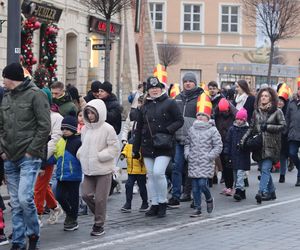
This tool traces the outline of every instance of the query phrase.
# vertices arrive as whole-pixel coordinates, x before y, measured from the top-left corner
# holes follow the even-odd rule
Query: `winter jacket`
[[[111,125],[112,125],[118,135],[121,131],[122,117],[121,115],[123,110],[114,94],[110,94],[106,99],[103,99],[104,102],[106,106],[107,112],[107,117],[106,122]]]
[[[89,102],[86,107],[93,107],[97,112],[98,117],[99,117],[98,121],[94,123],[90,123],[87,117],[85,115],[84,118],[85,125],[82,129],[81,134],[82,141],[82,145],[78,151],[77,156],[81,163],[83,172],[86,175],[91,176],[102,175],[106,175],[112,173],[114,169],[115,163],[114,159],[118,156],[119,150],[119,143],[118,138],[114,129],[111,125],[105,122],[106,118],[106,108],[104,102],[98,99]],[[83,112],[84,114],[87,112]]]
[[[184,119],[184,123],[183,126],[176,131],[176,140],[179,144],[184,145],[185,140],[188,134],[188,131],[192,125],[196,118],[197,108],[197,101],[198,97],[203,93],[203,89],[198,87],[193,90],[189,91],[190,92],[183,91],[178,95],[176,96],[175,100],[177,104]]]
[[[250,152],[248,151],[242,150],[242,149],[239,145],[243,137],[247,131],[249,127],[249,123],[246,123],[242,126],[238,126],[235,122],[230,128],[228,131],[224,145],[224,148],[223,153],[229,156],[230,161],[233,169],[249,171],[250,169],[251,160],[250,162]]]
[[[56,176],[57,180],[62,181],[82,181],[82,173],[80,161],[76,158],[76,154],[81,145],[80,137],[76,135],[73,135],[67,138],[61,138],[56,145],[56,148],[52,157],[48,160],[49,164],[54,164],[55,162],[57,166],[56,171]]]
[[[66,93],[61,97],[57,98],[58,99],[54,98],[52,99],[54,104],[56,104],[59,108],[59,113],[64,117],[68,115],[75,116],[77,115],[78,110],[76,106],[73,102],[68,92],[64,92]]]
[[[90,89],[90,92],[89,90],[87,94],[84,98],[85,102],[87,103],[92,100],[97,99],[93,94],[93,93]]]
[[[288,141],[300,141],[300,98],[296,96],[294,96],[292,100],[290,102],[287,108],[286,115],[286,119],[288,135]]]
[[[251,124],[247,132],[242,139],[242,145],[244,145],[245,139],[252,134],[254,135],[261,132],[261,124],[266,122],[267,126],[267,130],[264,132],[262,132],[263,144],[262,150],[259,152],[253,152],[252,158],[257,162],[266,159],[271,159],[274,163],[278,162],[280,157],[281,143],[281,134],[284,129],[286,125],[285,119],[282,111],[276,107],[272,107],[269,111],[262,111],[259,109],[254,111]]]
[[[59,113],[51,111],[50,114],[51,122],[51,126],[50,139],[48,143],[47,158],[48,159],[53,155],[56,148],[56,145],[61,138],[62,136],[61,125],[63,118]]]
[[[146,170],[143,159],[141,156],[139,159],[133,159],[132,156],[132,151],[133,145],[131,144],[126,144],[123,149],[121,153],[121,156],[125,157],[127,160],[127,173],[130,174],[146,174]]]
[[[137,125],[136,129],[134,133],[134,142],[133,151],[135,154],[139,152],[141,147],[141,152],[143,157],[147,157],[154,158],[160,156],[173,156],[175,151],[175,143],[171,149],[156,149],[153,145],[151,132],[153,136],[157,133],[163,133],[170,134],[174,136],[176,131],[183,125],[184,121],[178,106],[174,100],[169,98],[167,94],[163,93],[161,96],[154,99],[148,97],[143,105],[140,110],[137,110]]]
[[[247,110],[248,117],[247,122],[250,123],[251,121],[254,110],[255,104],[255,97],[253,96],[248,96],[248,97],[243,107]]]
[[[0,153],[5,152],[9,160],[16,161],[22,158],[27,153],[33,156],[40,158],[44,157],[44,147],[48,140],[48,136],[50,132],[51,125],[50,116],[50,109],[48,100],[46,94],[41,91],[35,84],[28,79],[27,79],[14,89],[5,93],[2,102],[0,110]]]
[[[215,126],[208,122],[204,122],[196,120],[193,124],[189,131],[188,136],[185,143],[184,150],[184,155],[188,162],[188,176],[192,178],[212,178],[214,174],[214,170],[215,166],[214,161],[219,156],[222,151],[223,144],[219,133]]]

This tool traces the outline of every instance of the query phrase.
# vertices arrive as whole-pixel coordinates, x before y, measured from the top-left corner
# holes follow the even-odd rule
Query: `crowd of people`
[[[38,67],[32,78],[25,76],[21,64],[13,63],[3,68],[4,89],[1,89],[0,127],[1,183],[6,182],[9,193],[12,212],[12,250],[25,249],[34,250],[39,249],[40,229],[43,225],[45,210],[50,209],[47,224],[56,224],[61,216],[65,215],[63,226],[64,231],[73,231],[79,229],[78,216],[88,208],[94,216],[94,223],[90,235],[95,236],[103,235],[108,197],[115,189],[120,190],[121,186],[114,176],[120,171],[116,169],[117,159],[126,160],[128,177],[125,186],[125,203],[120,208],[120,212],[131,213],[133,193],[136,182],[141,196],[140,212],[144,212],[145,216],[161,218],[167,216],[167,208],[179,208],[181,202],[190,201],[194,211],[189,217],[198,217],[202,215],[201,195],[204,194],[207,214],[213,212],[215,202],[209,188],[218,180],[217,174],[220,170],[225,187],[221,194],[232,197],[237,201],[246,200],[247,175],[251,165],[251,158],[257,162],[260,171],[258,192],[255,197],[257,203],[276,199],[275,188],[271,173],[275,165],[280,165],[280,183],[284,182],[289,159],[296,167],[298,172],[295,186],[300,186],[300,162],[298,154],[300,143],[300,84],[294,96],[290,97],[286,83],[278,85],[277,93],[273,88],[267,86],[258,90],[256,94],[251,92],[248,83],[244,80],[240,80],[229,89],[221,91],[217,82],[213,81],[209,82],[206,90],[199,87],[195,75],[191,72],[184,74],[182,82],[183,90],[174,98],[170,98],[166,86],[156,77],[149,77],[146,82],[137,86],[137,90],[127,97],[132,106],[122,127],[122,107],[113,93],[111,82],[92,81],[91,89],[84,98],[80,96],[76,87],[71,85],[66,86],[58,81],[50,85],[46,70]],[[4,232],[5,225],[3,215],[5,205],[0,195],[0,246],[9,243]],[[171,186],[171,197],[167,198]]]

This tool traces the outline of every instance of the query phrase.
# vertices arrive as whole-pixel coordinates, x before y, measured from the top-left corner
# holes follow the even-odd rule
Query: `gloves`
[[[139,159],[140,158],[140,154],[137,152],[132,152],[132,158],[135,159]]]
[[[260,128],[262,132],[266,132],[267,130],[267,122],[266,124],[265,122],[261,124]]]

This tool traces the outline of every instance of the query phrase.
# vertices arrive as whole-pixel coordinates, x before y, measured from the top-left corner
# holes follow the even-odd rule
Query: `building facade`
[[[266,82],[266,77],[269,48],[265,37],[261,34],[260,30],[252,30],[247,24],[247,20],[243,15],[242,5],[239,1],[225,0],[202,0],[198,1],[190,0],[149,0],[149,5],[155,37],[156,44],[175,44],[181,49],[181,58],[180,63],[168,67],[168,83],[181,82],[182,76],[186,71],[191,71],[195,72],[198,78],[199,82],[208,82],[211,80],[217,80],[221,86],[232,84],[237,80],[243,78],[249,81],[253,89],[259,87],[262,83]],[[277,45],[278,57],[286,65],[274,67],[273,78],[272,80],[273,84],[282,81],[288,82],[293,88],[296,77],[299,75],[300,41],[300,36],[291,39],[282,41]],[[248,66],[252,63],[259,63],[255,66]]]

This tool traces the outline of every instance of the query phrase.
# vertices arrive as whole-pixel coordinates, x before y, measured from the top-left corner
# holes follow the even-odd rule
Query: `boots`
[[[300,177],[297,177],[297,181],[295,185],[296,186],[300,186]]]
[[[28,250],[36,250],[37,248],[37,241],[38,243],[39,236],[35,235],[30,235],[29,238],[29,245]]]
[[[284,183],[285,181],[285,175],[280,175],[279,182],[280,183]]]
[[[234,199],[237,201],[241,201],[242,198],[241,195],[242,190],[238,189],[235,190]]]
[[[159,203],[158,214],[157,213],[158,217],[158,218],[162,218],[166,216],[166,213],[167,203]]]
[[[240,195],[242,199],[246,199],[246,193],[244,189],[243,191],[241,191]]]
[[[152,205],[149,210],[145,213],[145,216],[150,217],[158,215],[159,207],[159,205]]]

